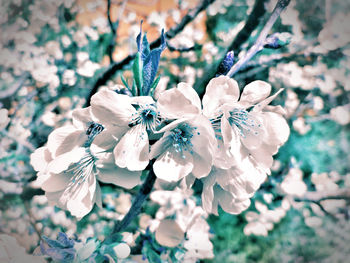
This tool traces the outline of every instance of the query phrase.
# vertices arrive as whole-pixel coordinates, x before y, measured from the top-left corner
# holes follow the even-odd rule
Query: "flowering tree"
[[[1,122],[1,196],[0,259],[9,262],[192,262],[224,260],[228,262],[270,262],[282,257],[283,261],[316,259],[321,256],[331,261],[336,259],[333,252],[302,254],[298,260],[293,252],[298,245],[282,247],[283,242],[296,242],[291,237],[302,229],[307,231],[308,239],[313,240],[334,230],[334,222],[348,231],[349,171],[347,151],[350,138],[346,132],[350,120],[347,75],[350,71],[347,58],[349,40],[337,26],[350,20],[347,14],[335,15],[344,4],[321,6],[326,18],[321,27],[314,23],[304,25],[298,15],[308,13],[309,4],[285,0],[271,1],[261,0],[230,2],[209,0],[196,2],[176,1],[175,7],[167,1],[159,1],[159,10],[143,16],[138,7],[150,7],[147,3],[131,1],[74,2],[70,1],[36,1],[30,2],[2,3],[4,37],[1,41],[2,97]],[[274,234],[277,241],[266,252],[253,252],[241,242]],[[258,239],[257,246],[262,249],[265,240]],[[311,243],[328,247],[325,238],[323,243]],[[284,228],[289,231],[282,235],[277,234]],[[153,30],[154,41],[148,41]],[[227,240],[228,245],[220,243],[220,239]],[[230,11],[236,8],[243,13]]]

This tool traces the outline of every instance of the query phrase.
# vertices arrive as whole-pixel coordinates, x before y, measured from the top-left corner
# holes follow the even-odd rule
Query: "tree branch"
[[[107,15],[108,21],[112,34],[111,40],[107,48],[107,53],[110,59],[111,64],[112,63],[114,62],[113,55],[114,48],[116,44],[117,32],[119,26],[120,20],[124,11],[126,6],[127,0],[123,0],[120,6],[119,14],[118,14],[116,22],[112,22],[111,17],[110,11],[111,7],[111,0],[107,0]]]
[[[262,50],[267,36],[272,27],[281,13],[288,5],[290,1],[291,0],[278,0],[278,1],[270,17],[263,28],[254,44],[248,51],[245,56],[240,59],[237,63],[235,63],[228,73],[226,75],[230,77],[231,77],[241,69],[255,54]]]
[[[134,200],[130,209],[123,219],[115,224],[112,234],[112,235],[117,233],[126,228],[131,222],[141,211],[142,206],[144,202],[148,197],[153,188],[154,182],[155,184],[156,177],[154,173],[152,165],[153,165],[153,162],[150,162],[149,167],[151,167],[148,175],[140,189]]]
[[[135,53],[128,56],[119,62],[113,62],[101,75],[96,81],[87,98],[85,105],[86,107],[90,105],[90,100],[93,95],[97,92],[98,88],[106,83],[117,71],[122,69],[131,62],[134,58],[136,54]],[[183,18],[180,23],[175,26],[168,31],[167,31],[165,35],[168,40],[176,36],[180,32],[182,31],[187,24],[194,20],[199,13],[207,8],[207,7],[216,0],[205,0],[200,2],[200,4],[196,7],[190,10]],[[151,49],[152,49],[160,45],[161,41],[160,37],[153,41],[150,45]]]
[[[242,44],[246,42],[252,33],[259,24],[261,19],[265,13],[266,11],[265,4],[268,0],[256,0],[256,1],[252,10],[244,26],[240,32],[239,32],[234,40],[227,50],[227,52],[226,53],[232,50],[237,54],[239,53]]]

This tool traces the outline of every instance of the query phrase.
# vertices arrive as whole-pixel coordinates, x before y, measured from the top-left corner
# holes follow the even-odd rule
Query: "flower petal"
[[[216,185],[214,189],[215,193],[217,196],[220,205],[225,212],[232,214],[238,214],[247,209],[250,205],[250,199],[239,200],[235,199],[231,193],[222,189],[220,186]]]
[[[226,76],[220,76],[212,79],[207,85],[205,94],[202,101],[203,105],[203,114],[208,117],[213,117],[218,109],[223,104],[228,101],[237,101],[239,97],[239,88],[238,84],[235,80],[230,78]]]
[[[193,167],[193,159],[191,154],[187,151],[183,152],[183,156],[170,147],[168,150],[164,152],[161,156],[157,158],[153,166],[154,171],[157,177],[164,180],[169,182],[173,182],[178,181],[187,175],[192,171]]]
[[[267,98],[271,91],[271,86],[269,83],[259,80],[257,80],[252,82],[245,86],[242,92],[240,99],[240,101],[245,101],[250,103],[251,104],[255,104]]]
[[[70,151],[74,148],[77,147],[82,146],[87,138],[86,133],[82,130],[78,130],[72,125],[67,125],[54,130],[48,137],[48,139],[47,146],[51,153],[53,158],[60,155]]]
[[[49,192],[55,192],[63,190],[67,187],[69,183],[72,178],[72,174],[70,173],[63,173],[65,172],[57,174],[52,174],[42,183],[41,187],[44,191]]]
[[[91,111],[91,105],[90,107],[84,108],[76,109],[72,111],[72,117],[74,126],[75,126],[80,129],[85,130],[88,128],[89,123],[94,122],[93,117]]]
[[[275,145],[280,146],[283,144],[287,141],[290,134],[290,129],[286,120],[279,114],[272,112],[264,112],[263,114],[264,124],[267,134],[266,138],[264,142],[271,145]]]
[[[141,172],[139,171],[131,171],[127,169],[120,168],[118,167],[113,163],[114,164],[104,164],[98,168],[99,172],[98,177],[99,180],[105,183],[111,183],[125,188],[130,189],[136,186],[136,185],[140,184],[141,180],[140,181]]]
[[[126,95],[118,94],[111,90],[107,89],[103,89],[92,96],[91,101],[91,109],[93,114],[98,120],[102,125],[106,124],[114,126],[127,126],[130,121],[131,115],[136,112],[135,108],[131,104],[131,97]]]
[[[194,90],[190,90],[194,88],[192,88],[183,84],[179,86],[181,88],[173,88],[165,91],[161,93],[157,102],[157,107],[160,113],[163,118],[172,119],[191,117],[200,113],[201,109],[198,103],[199,98],[198,98],[193,94]]]
[[[81,159],[86,152],[86,148],[80,147],[72,150],[71,151],[58,156],[49,163],[47,168],[50,173],[54,173],[57,174],[65,170],[67,170],[70,165],[76,163],[81,160]]]
[[[257,112],[262,111],[265,107],[266,106],[280,94],[284,89],[281,89],[279,90],[273,95],[260,102],[255,106],[254,107],[252,110],[254,113],[254,111]]]
[[[50,161],[51,162],[52,161],[52,157],[50,152],[48,148],[46,147],[41,147],[37,149],[30,155],[30,163],[36,171],[45,171],[46,168]]]
[[[122,168],[126,168],[132,171],[142,170],[145,169],[148,164],[149,160],[149,144],[147,132],[145,128],[141,125],[136,125],[129,130],[122,138],[114,149],[115,162],[118,166]]]
[[[203,209],[207,212],[210,213],[218,214],[213,212],[214,209],[215,211],[215,207],[213,203],[214,197],[214,191],[213,187],[216,181],[215,168],[213,168],[212,172],[207,177],[203,178],[202,177],[203,187],[201,198],[202,202]]]

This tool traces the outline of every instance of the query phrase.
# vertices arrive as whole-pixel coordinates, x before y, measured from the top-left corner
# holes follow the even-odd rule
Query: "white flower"
[[[0,130],[6,127],[10,120],[8,116],[8,110],[6,109],[0,109]]]
[[[201,114],[201,103],[199,97],[193,88],[185,83],[180,83],[177,87],[161,93],[157,102],[157,106],[162,117],[168,120],[175,120],[160,130],[159,133],[164,133],[161,139],[156,142],[151,148],[150,159],[157,158],[153,166],[155,174],[159,178],[169,182],[174,182],[183,178],[191,173],[194,177],[199,178],[207,176],[210,172],[213,161],[213,154],[216,147],[216,142],[214,132],[208,119]]]
[[[294,196],[301,197],[305,194],[307,190],[307,186],[304,182],[303,179],[303,175],[302,171],[298,168],[291,168],[281,184],[281,188],[284,193]]]
[[[228,213],[237,214],[248,208],[250,204],[250,198],[265,180],[271,168],[273,160],[272,156],[287,139],[289,135],[289,127],[282,116],[283,110],[280,106],[267,106],[279,94],[269,97],[271,89],[270,84],[260,81],[254,81],[245,87],[239,99],[239,89],[236,81],[226,76],[221,76],[211,80],[208,85],[203,100],[203,113],[210,119],[216,134],[218,145],[215,156],[214,165],[208,177],[202,179],[203,183],[202,202],[204,209],[208,212],[217,214],[218,204]]]
[[[271,91],[271,87],[268,83],[261,81],[255,81],[246,85],[239,99],[239,88],[237,82],[226,76],[221,76],[211,80],[206,88],[206,92],[203,98],[203,113],[212,121],[219,142],[218,157],[214,163],[217,167],[226,169],[239,164],[243,159],[248,158],[262,169],[269,173],[273,160],[272,155],[276,154],[279,147],[287,141],[290,131],[287,123],[282,116],[284,110],[279,106],[268,106],[269,103],[279,94],[281,90],[272,96],[268,97]]]
[[[46,262],[44,258],[39,256],[35,256],[27,254],[24,248],[19,245],[15,238],[5,234],[0,234],[0,262],[5,263],[18,263],[22,262],[31,263],[37,263]]]
[[[98,118],[100,122],[107,127],[117,127],[122,130],[124,134],[114,149],[115,163],[119,166],[133,171],[144,170],[148,164],[149,160],[149,139],[148,132],[154,131],[160,122],[159,114],[152,98],[147,96],[141,97],[130,97],[126,95],[118,94],[110,89],[102,89],[93,96],[91,100],[92,110],[93,114]]]
[[[220,169],[214,167],[208,177],[202,179],[203,184],[202,197],[202,203],[204,210],[210,213],[218,214],[218,205],[220,205],[222,209],[228,213],[234,214],[238,214],[247,209],[250,205],[250,199],[266,178],[266,173],[263,171],[255,167],[254,164],[247,159],[244,159],[239,167],[236,167],[228,169]]]
[[[49,135],[47,146],[37,149],[31,156],[31,163],[38,172],[38,180],[41,184],[41,188],[45,191],[48,199],[51,203],[69,211],[76,217],[81,218],[91,211],[95,202],[101,206],[101,196],[100,187],[97,180],[107,183],[112,183],[127,188],[132,188],[140,182],[140,173],[136,173],[116,166],[114,160],[113,154],[111,150],[115,144],[115,140],[111,134],[100,124],[93,122],[90,113],[90,107],[85,109],[77,110],[73,112],[73,120],[75,124],[57,129]],[[80,125],[82,129],[76,127]],[[87,127],[86,131],[82,127]]]

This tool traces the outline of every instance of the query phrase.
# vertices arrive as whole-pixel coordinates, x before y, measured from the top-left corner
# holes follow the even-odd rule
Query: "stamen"
[[[197,128],[192,126],[187,123],[180,123],[182,124],[178,125],[175,129],[171,130],[171,134],[170,134],[169,138],[171,141],[171,143],[175,149],[175,151],[181,153],[182,158],[185,158],[184,151],[189,151],[192,155],[192,149],[193,145],[191,141],[192,138],[194,134],[194,132]]]
[[[251,114],[246,110],[244,109],[234,109],[234,110],[230,112],[230,116],[228,120],[231,126],[233,126],[237,128],[241,136],[245,138],[247,133],[257,136],[259,133],[259,129],[261,129],[261,125],[259,121]]]
[[[145,105],[140,105],[140,106],[136,113],[134,113],[132,117],[132,121],[129,124],[130,127],[134,126],[139,124],[144,126],[147,130],[151,131],[155,131],[156,127],[160,124],[160,117],[159,113],[154,105],[151,105],[147,104]]]
[[[86,134],[88,137],[84,145],[84,147],[89,147],[93,141],[96,136],[104,130],[104,129],[103,125],[93,122],[91,122],[86,132]]]
[[[95,164],[97,160],[97,157],[92,154],[89,148],[86,148],[86,152],[85,154],[81,159],[81,160],[74,164],[67,170],[66,169],[65,173],[72,173],[72,176],[70,181],[68,185],[61,198],[66,201],[69,198],[73,198],[79,193],[79,189],[80,185],[92,175],[96,175],[96,168]]]

